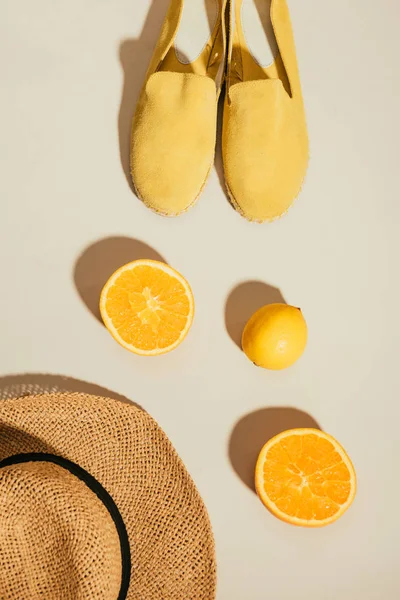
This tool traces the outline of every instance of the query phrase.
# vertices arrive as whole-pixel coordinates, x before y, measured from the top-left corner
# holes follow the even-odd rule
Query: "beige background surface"
[[[166,430],[193,476],[209,509],[216,537],[219,572],[218,600],[341,600],[395,598],[400,595],[400,576],[398,566],[400,480],[398,434],[399,400],[399,199],[400,75],[399,3],[393,0],[290,1],[304,91],[311,144],[311,162],[303,192],[289,214],[279,222],[263,226],[247,223],[228,204],[215,169],[197,207],[178,219],[166,220],[151,213],[134,197],[126,177],[129,121],[166,6],[166,0],[68,0],[1,0],[0,29],[1,107],[0,115],[1,205],[0,231],[1,321],[0,389],[3,397],[24,386],[95,390],[106,388],[140,403]],[[264,509],[248,486],[252,461],[261,442],[278,428],[313,423],[313,419],[342,442],[354,461],[359,480],[358,496],[351,510],[333,526],[320,530],[300,530],[279,522]],[[169,355],[151,359],[135,357],[118,346],[93,314],[99,289],[109,270],[130,258],[158,253],[184,274],[193,286],[197,309],[194,326],[184,345]],[[254,368],[233,342],[250,310],[280,294],[290,303],[301,306],[309,324],[309,345],[303,358],[287,372],[273,373]]]

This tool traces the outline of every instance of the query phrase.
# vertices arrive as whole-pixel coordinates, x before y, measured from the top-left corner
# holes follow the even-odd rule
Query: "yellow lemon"
[[[302,354],[305,348],[307,340],[307,325],[300,309],[289,305],[277,303],[262,307],[254,313],[245,326],[242,337],[242,348],[249,359],[256,365],[264,368],[277,370],[286,368],[293,364]]]

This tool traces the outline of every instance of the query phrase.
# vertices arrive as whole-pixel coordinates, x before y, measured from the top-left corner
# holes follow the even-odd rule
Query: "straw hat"
[[[0,403],[0,598],[6,600],[89,600],[212,600],[215,596],[215,558],[213,537],[205,507],[191,479],[168,439],[151,417],[137,407],[114,400],[75,393],[71,394],[50,394],[7,400]]]

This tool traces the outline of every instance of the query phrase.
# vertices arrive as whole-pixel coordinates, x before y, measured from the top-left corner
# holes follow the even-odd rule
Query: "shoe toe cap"
[[[223,139],[224,164],[227,187],[234,205],[246,218],[256,221],[271,221],[285,214],[299,193],[305,176],[308,162],[308,139],[302,102],[289,97],[279,80],[267,81],[248,82],[253,85],[239,84],[231,89],[231,105],[226,104]]]
[[[213,80],[196,75],[160,72],[150,77],[140,99],[133,123],[131,153],[131,169],[133,181],[139,196],[150,208],[164,215],[172,216],[187,210],[196,200],[204,185],[214,157],[216,122],[216,89]]]

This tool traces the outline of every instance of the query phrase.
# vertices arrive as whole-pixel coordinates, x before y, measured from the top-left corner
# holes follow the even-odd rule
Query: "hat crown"
[[[107,508],[86,483],[62,466],[48,461],[36,461],[4,465],[0,470],[0,565],[0,590],[8,600],[27,598],[32,600],[47,598],[54,600],[75,600],[93,597],[106,600],[115,600],[118,596],[121,584],[121,548],[117,529]]]
[[[134,406],[111,399],[76,393],[52,393],[0,401],[0,597],[9,600],[59,600],[87,600],[91,598],[110,600],[188,600],[211,600],[215,598],[216,566],[213,536],[205,507],[191,478],[167,437],[151,416]],[[62,510],[54,510],[51,524],[48,516],[20,517],[29,529],[29,539],[25,539],[15,516],[28,501],[30,513],[37,513],[37,507],[33,505],[33,497],[40,498],[34,489],[43,487],[43,476],[35,475],[35,483],[22,485],[27,489],[25,502],[16,493],[6,512],[1,507],[8,495],[7,488],[15,489],[21,476],[21,468],[10,483],[5,481],[9,466],[18,463],[52,462],[66,469],[84,485],[84,507],[90,501],[97,507],[99,501],[106,507],[119,535],[119,553],[113,550],[116,544],[102,534],[104,526],[92,521],[87,517],[81,519],[83,526],[71,528],[70,521],[75,524],[77,507],[68,511],[64,507],[67,502],[60,502]],[[54,570],[52,561],[62,566],[68,561],[68,579],[73,579],[79,592],[62,593],[58,582],[51,579],[52,593],[35,591],[27,593],[23,562],[13,538],[21,538],[21,548],[29,547],[25,562],[34,564],[27,573],[35,579],[37,572]],[[55,549],[61,547],[66,559],[51,556],[56,552],[42,546],[50,531]],[[70,538],[81,543],[67,543],[57,530],[66,520]],[[119,580],[119,594],[115,594],[117,576],[103,582],[105,576],[110,577],[121,561],[122,574]],[[88,540],[87,529],[95,543],[85,545],[86,563],[82,558],[82,531]],[[61,492],[55,495],[69,498],[68,486],[65,482]],[[89,579],[94,592],[85,590],[85,579]],[[31,547],[35,545],[42,551],[34,554]],[[14,559],[18,561],[20,570],[13,566]],[[100,575],[99,563],[106,565]],[[32,465],[32,471],[37,472],[37,466]],[[45,484],[50,493],[52,486]]]

